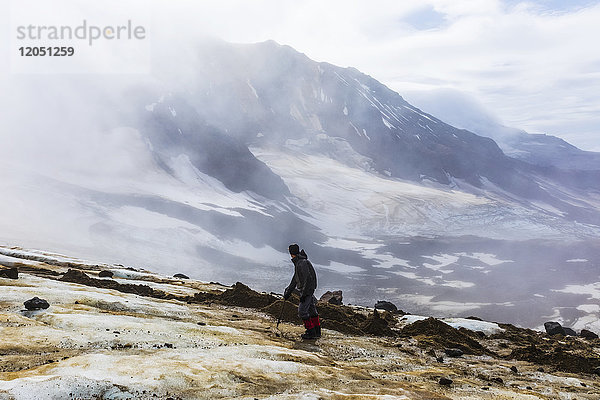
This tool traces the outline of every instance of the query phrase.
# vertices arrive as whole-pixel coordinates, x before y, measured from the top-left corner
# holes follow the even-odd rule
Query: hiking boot
[[[311,318],[312,323],[315,328],[315,332],[316,336],[320,338],[321,336],[321,328],[320,319],[318,315],[316,316]]]
[[[321,326],[319,325],[317,326],[315,326],[315,336],[318,338],[322,337],[321,336]]]
[[[318,338],[318,336],[316,334],[316,330],[313,326],[313,328],[307,329],[305,333],[301,335],[301,338],[305,340],[313,340]]]

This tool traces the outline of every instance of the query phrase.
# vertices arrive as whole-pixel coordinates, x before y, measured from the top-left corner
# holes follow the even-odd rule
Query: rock
[[[7,269],[4,269],[0,270],[0,276],[1,278],[18,279],[18,269],[16,268],[11,268]]]
[[[580,335],[582,338],[589,339],[597,339],[600,337],[595,333],[586,329],[582,329],[580,333]]]
[[[113,272],[106,270],[102,270],[104,271],[99,271],[101,272],[97,275],[101,278],[107,277],[108,278],[112,278],[113,276]]]
[[[398,311],[398,308],[392,303],[388,301],[380,301],[382,300],[378,301],[377,302],[374,307],[376,309],[380,309],[388,311],[394,313]]]
[[[90,278],[88,275],[81,271],[76,269],[69,269],[63,276],[60,280],[68,282],[78,283],[91,286],[91,282],[93,282],[93,278]]]
[[[443,378],[440,378],[439,383],[440,385],[444,385],[447,386],[452,384],[453,382],[454,381],[450,379],[445,377],[441,377]]]
[[[539,367],[537,370],[539,372],[543,372],[541,373],[545,372],[544,368],[543,367]]]
[[[440,363],[443,363],[444,362],[444,358],[441,356],[440,356],[436,358],[436,361]]]
[[[504,384],[504,382],[502,378],[498,377],[494,377],[490,379],[493,382],[500,384]]]
[[[465,318],[467,319],[479,321],[484,321],[480,318],[475,316],[470,316],[468,317]]]
[[[38,298],[39,297],[35,297],[31,299],[24,302],[24,305],[27,310],[34,310],[45,309],[49,308],[49,304],[46,300]]]
[[[563,328],[560,323],[550,321],[552,322],[546,322],[544,323],[544,327],[546,331],[549,335],[556,335],[558,334],[565,335],[565,332]]]
[[[518,370],[516,366],[511,366],[510,369],[513,373],[518,373]]]
[[[595,368],[594,367],[593,373],[597,375],[600,375],[600,366]]]
[[[175,278],[185,279],[189,279],[189,277],[187,275],[179,273],[176,274],[172,276]]]
[[[577,334],[573,329],[565,327],[563,327],[563,329],[565,333],[566,336],[577,336]]]
[[[361,330],[366,333],[378,336],[394,336],[395,334],[390,328],[388,322],[383,318],[381,318],[380,313],[375,309],[373,313],[369,316],[365,322],[361,327]]]
[[[341,290],[333,291],[333,292],[329,291],[328,291],[322,295],[319,301],[324,302],[325,302],[336,305],[342,305],[343,303],[343,298]]]
[[[448,348],[450,349],[445,349],[444,352],[450,357],[461,357],[464,353],[461,349],[453,348]]]

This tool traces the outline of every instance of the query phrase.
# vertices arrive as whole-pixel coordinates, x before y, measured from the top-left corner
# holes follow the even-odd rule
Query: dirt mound
[[[399,334],[404,337],[411,337],[416,338],[420,347],[431,347],[439,349],[448,348],[457,348],[461,350],[466,354],[480,355],[485,354],[490,352],[485,348],[473,337],[473,333],[465,329],[456,329],[447,324],[432,317],[423,320],[417,321],[404,327]]]
[[[263,308],[277,301],[276,297],[269,294],[256,292],[238,281],[231,289],[228,289],[219,296],[218,299],[222,304],[229,305],[252,308]]]
[[[600,358],[594,354],[592,349],[588,352],[582,353],[578,351],[568,351],[565,345],[546,344],[543,347],[532,345],[515,349],[511,353],[509,359],[516,359],[522,361],[526,361],[542,365],[550,366],[557,370],[566,372],[577,373],[593,373],[595,368],[600,366]]]
[[[351,307],[334,305],[329,303],[319,302],[317,306],[323,328],[345,333],[356,335],[363,335],[366,333],[360,328],[368,325],[369,333],[377,335],[386,335],[390,332],[381,327],[381,318],[374,322],[369,320],[362,314],[355,312]],[[297,296],[293,296],[285,303],[281,320],[297,324],[301,323],[297,310],[298,300]],[[279,318],[282,307],[282,300],[279,300],[262,309],[262,310],[275,318]],[[387,326],[387,322],[383,319],[383,323]]]
[[[322,324],[324,328],[336,330],[340,332],[358,335],[365,334],[360,328],[365,322],[367,318],[362,314],[356,312],[351,308],[347,306],[341,306],[328,303],[318,303],[318,310],[323,322]]]
[[[298,315],[297,305],[289,301],[285,301],[285,304],[283,306],[283,314],[282,311],[282,305],[284,302],[283,300],[278,300],[261,309],[266,313],[272,316],[277,319],[281,316],[281,320],[286,322],[299,324],[301,321]]]
[[[556,370],[575,373],[593,373],[595,368],[600,366],[600,360],[594,348],[598,341],[587,341],[572,337],[554,336],[529,329],[519,328],[509,324],[499,324],[504,331],[490,336],[490,339],[502,339],[508,341],[513,351],[506,358],[530,362],[552,367]]]
[[[361,326],[361,330],[367,334],[378,336],[394,336],[397,334],[390,329],[388,321],[385,318],[385,316],[382,317],[376,308],[373,313],[369,315],[365,323]]]
[[[146,285],[128,284],[122,284],[112,280],[92,278],[80,270],[70,269],[60,278],[60,281],[82,284],[88,286],[102,288],[111,289],[126,293],[131,293],[143,296],[159,298],[164,298],[168,297],[165,293],[159,290],[156,290]]]

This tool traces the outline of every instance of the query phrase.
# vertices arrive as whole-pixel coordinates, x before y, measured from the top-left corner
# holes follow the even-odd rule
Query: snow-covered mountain
[[[531,164],[543,167],[553,167],[570,170],[600,171],[600,153],[584,151],[555,136],[544,134],[531,134],[522,130],[505,126],[478,102],[465,94],[449,89],[440,89],[427,92],[412,92],[410,98],[419,106],[453,126],[466,129],[481,136],[489,137],[494,140],[506,155],[525,161]]]
[[[403,308],[450,314],[479,313],[485,317],[534,326],[549,315],[583,325],[600,312],[597,269],[600,258],[600,171],[555,168],[510,157],[491,139],[452,126],[416,108],[381,83],[357,70],[315,62],[290,47],[271,42],[240,46],[207,39],[192,54],[166,49],[161,55],[152,78],[117,77],[53,77],[27,84],[16,79],[11,88],[18,104],[45,110],[46,118],[15,118],[10,125],[14,140],[0,170],[6,192],[0,199],[2,213],[0,238],[5,244],[42,248],[110,262],[123,262],[168,273],[181,272],[206,280],[244,281],[264,290],[281,290],[291,273],[285,251],[289,242],[300,242],[319,269],[321,289],[343,289],[349,302],[368,304],[383,297],[398,302]],[[26,97],[32,84],[36,94]]]

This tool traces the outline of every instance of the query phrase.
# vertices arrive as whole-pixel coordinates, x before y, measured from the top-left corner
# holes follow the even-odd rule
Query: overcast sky
[[[272,39],[291,46],[318,61],[325,61],[342,66],[353,66],[381,81],[426,111],[451,110],[448,103],[477,105],[508,126],[524,129],[532,133],[546,133],[560,136],[583,149],[600,151],[600,52],[597,41],[600,36],[600,0],[545,0],[531,1],[509,0],[206,0],[198,1],[166,0],[140,1],[52,1],[49,11],[37,6],[27,6],[27,0],[11,3],[26,11],[25,15],[31,20],[36,11],[42,22],[55,23],[72,15],[75,23],[87,14],[92,22],[101,12],[115,20],[132,19],[134,23],[149,23],[148,36],[167,38],[175,45],[193,45],[197,37],[207,33],[234,42],[254,42]],[[85,14],[69,14],[74,2],[90,8]],[[106,57],[96,57],[96,62],[106,61]],[[7,22],[4,11],[0,21]],[[3,40],[0,49],[8,45]]]
[[[572,0],[568,1],[552,0],[526,1],[512,0],[391,0],[365,1],[337,0],[268,0],[238,1],[217,0],[200,2],[191,13],[189,2],[170,2],[167,12],[160,4],[160,16],[155,15],[156,29],[163,25],[163,18],[172,21],[174,30],[185,24],[234,42],[251,42],[272,39],[291,46],[319,61],[326,61],[342,66],[353,66],[381,81],[415,103],[430,96],[424,104],[432,104],[432,90],[445,89],[445,96],[439,101],[449,101],[448,93],[457,89],[456,96],[465,96],[478,102],[505,124],[531,132],[557,135],[584,149],[600,151],[600,53],[597,40],[600,35],[600,1]]]

